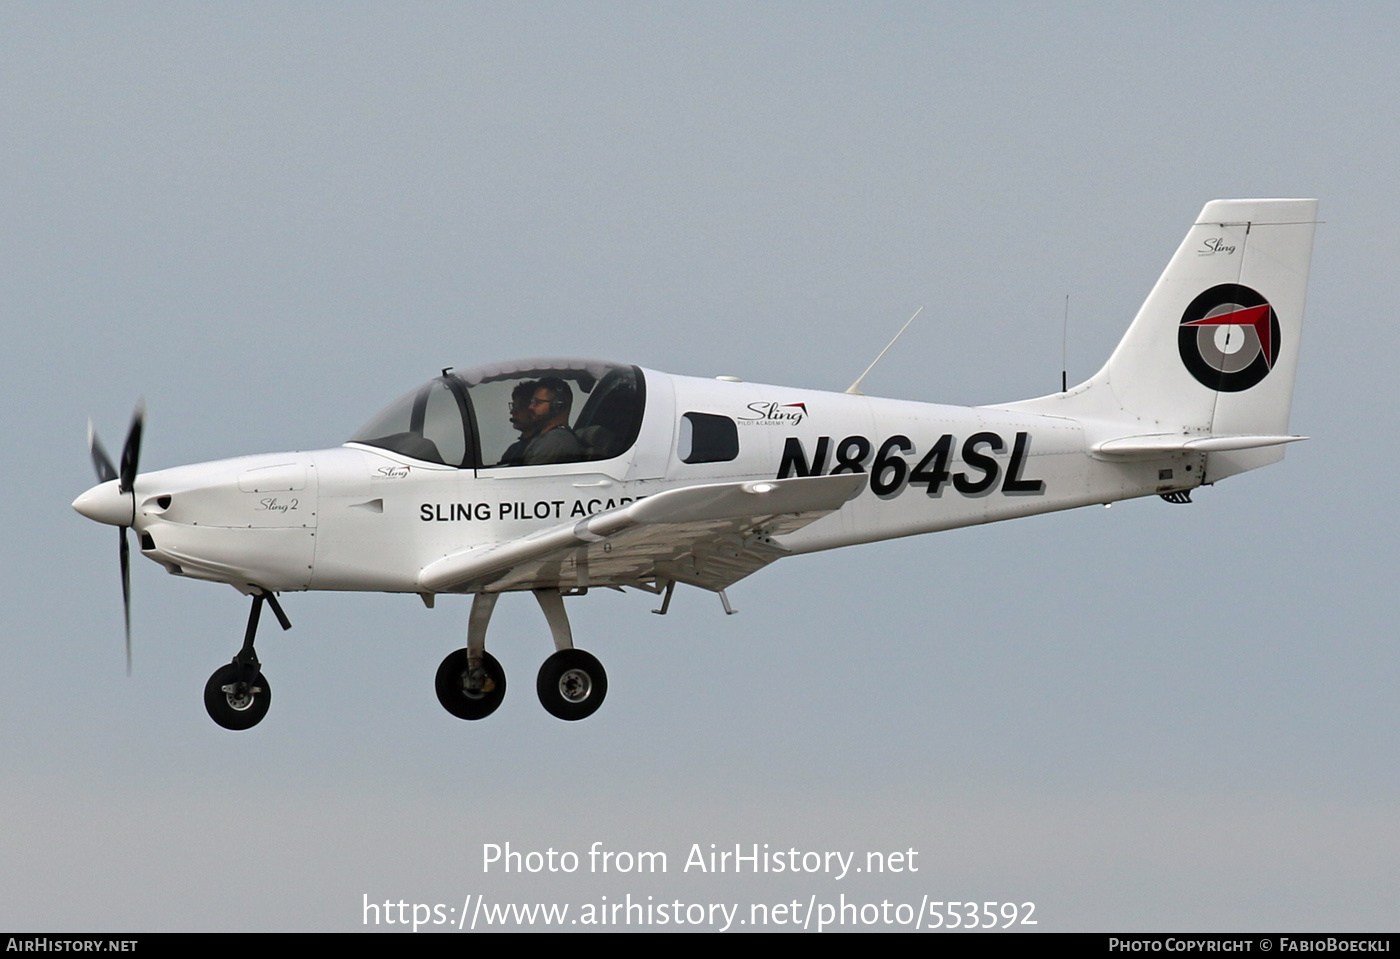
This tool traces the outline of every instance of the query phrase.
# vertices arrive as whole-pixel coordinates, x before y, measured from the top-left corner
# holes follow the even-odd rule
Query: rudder
[[[1091,382],[1103,381],[1127,412],[1161,421],[1162,428],[1207,432],[1215,435],[1282,434],[1287,432],[1301,333],[1302,318],[1317,209],[1317,200],[1215,200],[1206,205],[1104,368]]]

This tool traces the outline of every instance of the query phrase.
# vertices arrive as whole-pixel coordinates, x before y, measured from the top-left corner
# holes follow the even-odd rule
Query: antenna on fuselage
[[[860,389],[860,385],[865,378],[922,311],[924,307],[920,306],[893,338],[858,378],[845,390],[845,394],[858,395],[864,395]]]
[[[1065,299],[1064,317],[1062,331],[1062,393],[1067,392],[1067,331],[1069,308],[1069,294],[1067,293]]]

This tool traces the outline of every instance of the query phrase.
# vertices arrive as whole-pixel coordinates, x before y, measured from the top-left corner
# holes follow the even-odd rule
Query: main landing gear
[[[601,663],[589,653],[574,648],[562,595],[557,590],[542,589],[533,591],[550,626],[556,650],[540,667],[536,686],[539,699],[546,710],[559,719],[574,721],[588,717],[599,708],[607,694],[607,677]],[[467,647],[453,652],[443,660],[436,677],[436,693],[444,708],[457,718],[473,720],[484,718],[499,706],[506,689],[505,674],[498,661],[485,650],[485,633],[499,594],[481,593],[475,595],[469,622]]]
[[[204,695],[206,709],[216,724],[234,731],[248,729],[260,722],[269,710],[271,696],[270,686],[260,670],[260,663],[255,652],[254,641],[263,602],[271,607],[284,631],[292,626],[272,592],[254,594],[243,646],[230,663],[217,669],[206,684]]]

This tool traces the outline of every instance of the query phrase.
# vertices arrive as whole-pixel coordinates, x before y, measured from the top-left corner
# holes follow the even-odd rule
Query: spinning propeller
[[[120,470],[115,467],[97,435],[90,420],[88,433],[90,454],[101,486],[95,487],[82,495],[74,504],[75,508],[92,519],[119,527],[119,555],[124,609],[126,664],[127,674],[131,675],[130,562],[127,529],[134,525],[135,509],[134,484],[137,474],[145,410],[143,401],[138,401],[122,452]],[[117,480],[116,494],[104,484]]]

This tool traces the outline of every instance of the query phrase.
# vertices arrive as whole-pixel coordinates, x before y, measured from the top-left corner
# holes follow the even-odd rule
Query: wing
[[[642,586],[668,579],[712,590],[721,590],[789,552],[773,539],[800,528],[840,508],[866,485],[865,474],[842,475],[699,485],[666,491],[582,520],[556,526],[507,543],[469,549],[443,557],[421,569],[417,582],[427,592],[474,592],[547,587]]]

